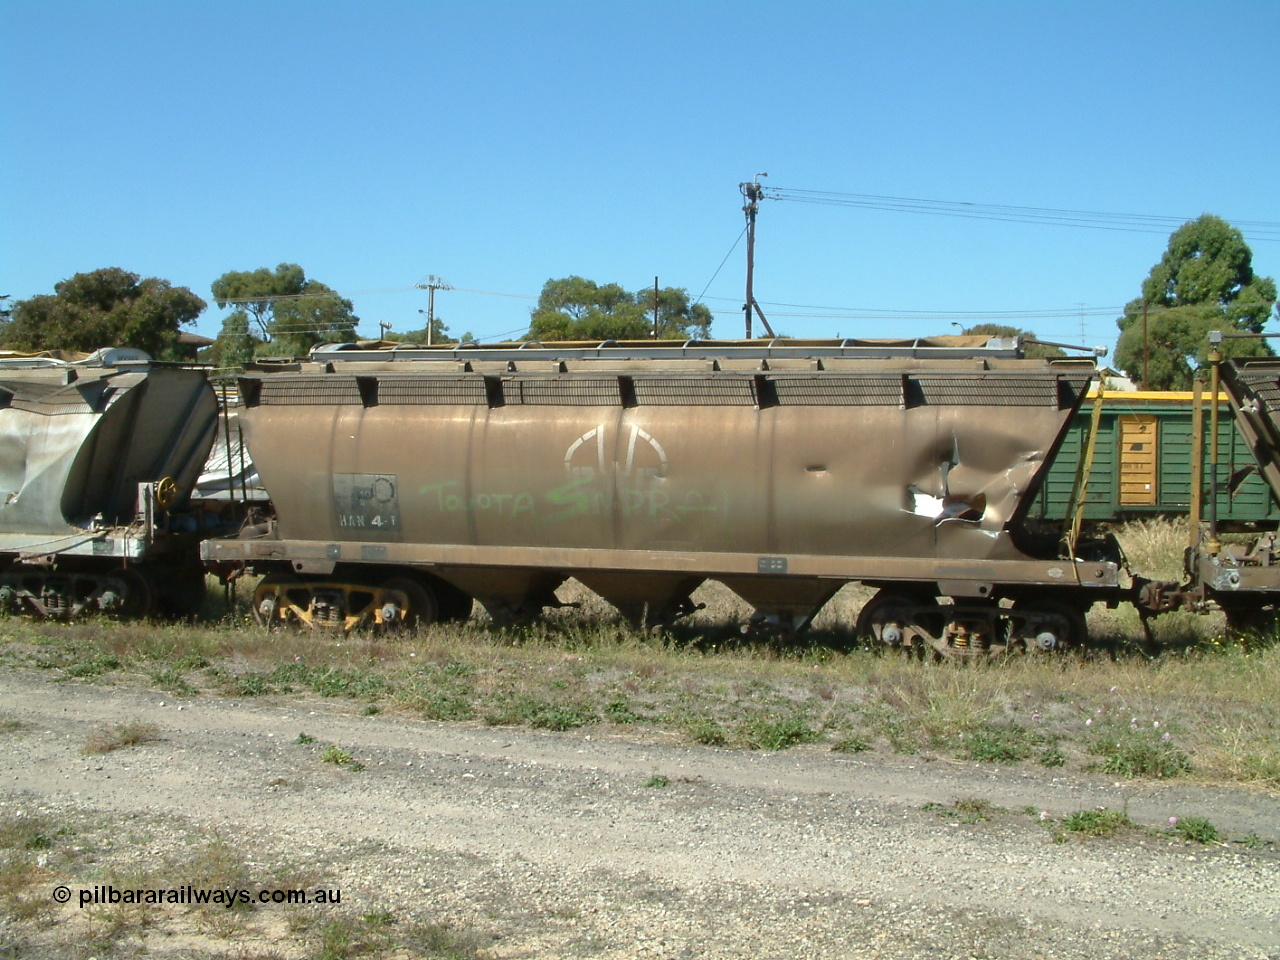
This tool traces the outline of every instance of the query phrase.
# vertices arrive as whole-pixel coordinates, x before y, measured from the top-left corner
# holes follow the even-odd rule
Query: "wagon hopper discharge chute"
[[[664,624],[694,609],[689,595],[707,578],[721,581],[755,608],[754,621],[786,631],[801,629],[842,585],[857,580],[881,589],[862,614],[861,629],[885,642],[953,653],[998,651],[1012,644],[1049,648],[1083,640],[1083,611],[1095,601],[1121,598],[1121,558],[1112,541],[1065,550],[1059,535],[1037,536],[1022,526],[1023,515],[1095,372],[1092,361],[1020,360],[1014,340],[946,337],[911,341],[652,342],[392,349],[347,345],[316,348],[307,362],[250,368],[241,380],[243,430],[278,519],[255,538],[207,540],[202,553],[210,562],[237,560],[265,575],[253,599],[259,618],[338,627],[465,616],[475,597],[500,623],[537,614],[567,577],[575,577],[637,623]]]
[[[141,351],[117,347],[71,362],[45,355],[0,357],[0,607],[48,617],[68,617],[95,610],[143,617],[157,605],[173,613],[190,612],[204,597],[204,573],[197,554],[203,515],[189,508],[189,493],[208,454],[216,426],[217,402],[202,370],[154,363]]]

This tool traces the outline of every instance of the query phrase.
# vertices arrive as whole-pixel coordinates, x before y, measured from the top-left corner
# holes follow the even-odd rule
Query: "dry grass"
[[[301,960],[358,956],[394,960],[408,955],[479,957],[476,937],[429,912],[370,910],[367,898],[348,896],[341,905],[257,904],[257,891],[343,889],[343,879],[312,863],[302,867],[280,846],[254,838],[251,862],[245,858],[244,837],[235,842],[195,828],[176,817],[53,812],[19,803],[0,804],[0,957],[127,957],[151,955],[157,949],[165,956],[235,957],[239,960]],[[81,892],[179,889],[188,884],[200,890],[246,892],[248,904],[237,895],[234,907],[213,903],[80,903]],[[71,901],[59,906],[49,895],[56,884],[71,889]],[[353,850],[350,856],[370,855],[370,851]]]
[[[81,751],[87,755],[102,754],[147,742],[159,740],[159,729],[156,725],[139,721],[131,721],[110,727],[100,729],[91,734]]]
[[[1134,521],[1116,528],[1115,533],[1132,569],[1151,579],[1166,580],[1177,580],[1183,577],[1183,554],[1189,543],[1190,526],[1186,518],[1168,519],[1162,518]]]

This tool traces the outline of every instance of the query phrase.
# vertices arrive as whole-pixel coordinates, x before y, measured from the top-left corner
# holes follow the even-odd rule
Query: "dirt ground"
[[[993,957],[1280,957],[1280,797],[1247,789],[1087,778],[1049,770],[868,754],[843,755],[815,746],[768,754],[683,745],[634,728],[557,733],[425,722],[396,714],[362,715],[357,704],[297,696],[235,700],[206,696],[179,698],[146,689],[53,681],[37,671],[0,674],[0,821],[38,818],[48,832],[30,869],[45,870],[25,892],[11,895],[0,925],[0,957],[129,956],[272,958],[356,956],[610,957]],[[105,908],[80,908],[79,892],[103,884],[212,885],[209,844],[236,853],[239,882],[253,890],[270,887],[286,874],[341,893],[341,906],[257,907],[220,926],[183,907],[157,907],[133,925],[111,924]],[[1138,827],[1090,838],[1061,828],[1067,814],[1102,807],[1126,812]],[[93,732],[138,720],[155,738],[95,756],[82,752]],[[1170,816],[1212,820],[1227,842],[1195,845],[1168,834]],[[359,941],[358,933],[394,916],[387,939]],[[338,913],[357,926],[346,948],[333,937]],[[42,906],[58,882],[71,889],[70,904]],[[404,933],[407,918],[426,925],[439,936]]]

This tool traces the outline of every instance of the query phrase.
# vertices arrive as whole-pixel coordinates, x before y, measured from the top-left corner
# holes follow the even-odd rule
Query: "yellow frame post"
[[[1219,394],[1222,332],[1212,331],[1209,337],[1211,347],[1207,358],[1211,365],[1211,397],[1210,466],[1211,474],[1209,488],[1210,501],[1209,506],[1209,533],[1205,549],[1211,557],[1219,553],[1221,545],[1218,535],[1217,515],[1219,486]]]
[[[1092,467],[1104,398],[1104,390],[1100,379],[1098,389],[1094,399],[1090,423],[1090,430],[1083,459],[1079,468],[1076,485],[1078,496],[1075,502],[1068,542],[1074,560],[1087,497],[1088,480]]]
[[[1190,529],[1188,546],[1194,548],[1199,540],[1202,508],[1204,440],[1203,431],[1203,380],[1197,376],[1194,382],[1192,410],[1191,500],[1189,521]]]

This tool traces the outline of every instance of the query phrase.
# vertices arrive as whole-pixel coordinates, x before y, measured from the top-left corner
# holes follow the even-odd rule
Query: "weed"
[[[12,919],[29,920],[48,913],[50,908],[47,896],[40,896],[38,888],[48,877],[48,873],[27,859],[14,858],[0,862],[0,902],[4,909],[0,914],[6,914]],[[0,956],[19,956],[17,952],[5,953],[5,940],[0,939]]]
[[[595,723],[599,720],[593,708],[583,704],[567,704],[555,703],[531,696],[523,696],[518,698],[501,700],[494,703],[484,717],[485,722],[492,726],[500,726],[524,724],[536,729],[563,731]]]
[[[362,716],[374,716],[378,715],[382,712],[380,707],[376,704],[368,704],[362,711]]]
[[[1204,818],[1198,817],[1171,818],[1172,832],[1188,841],[1203,844],[1208,844],[1221,842],[1221,835],[1211,822]]]
[[[234,678],[230,681],[230,691],[233,695],[245,697],[259,696],[273,692],[273,688],[265,675],[258,673],[252,673]]]
[[[212,887],[233,889],[247,886],[249,879],[249,868],[240,854],[239,848],[220,838],[216,837],[197,849],[193,857],[181,866],[192,875],[201,877],[202,881]]]
[[[153,686],[164,691],[180,695],[190,695],[196,693],[195,689],[186,679],[182,672],[172,667],[168,667],[149,674],[149,678]]]
[[[467,664],[451,662],[441,666],[427,665],[398,685],[393,694],[394,699],[404,707],[418,711],[425,719],[446,722],[462,722],[472,719],[476,713],[470,701],[474,693],[471,678],[475,671]]]
[[[1128,777],[1146,776],[1161,779],[1173,778],[1189,772],[1192,766],[1190,756],[1167,738],[1168,734],[1159,737],[1153,730],[1132,729],[1124,732],[1105,734],[1091,743],[1088,748],[1089,753],[1101,758],[1097,765],[1105,773]]]
[[[1110,837],[1121,829],[1129,827],[1134,824],[1125,813],[1104,808],[1092,810],[1084,810],[1073,812],[1062,819],[1062,827],[1068,831],[1090,837]]]
[[[368,952],[368,946],[357,939],[357,923],[346,917],[327,922],[321,927],[318,947],[314,956],[316,960],[346,960],[346,958]]]
[[[947,819],[956,819],[963,823],[972,825],[981,822],[989,821],[994,813],[1001,812],[1001,809],[985,799],[973,797],[959,799],[950,806],[935,802],[926,803],[922,806],[923,811],[936,813]]]
[[[1260,756],[1256,754],[1248,754],[1242,758],[1238,768],[1239,777],[1247,782],[1280,784],[1280,752],[1272,752],[1271,755]]]
[[[1016,724],[1002,725],[983,724],[962,735],[962,751],[965,758],[972,761],[1009,764],[1028,759],[1034,746],[1043,742],[1043,737]]]
[[[958,799],[953,805],[962,822],[968,824],[989,821],[992,814],[999,809],[983,798],[971,798]]]
[[[657,789],[661,789],[665,788],[669,785],[670,781],[666,775],[654,774],[648,778],[644,785],[646,788]]]
[[[428,694],[412,698],[411,705],[418,710],[424,719],[445,722],[464,722],[474,718],[475,711],[466,695],[450,691],[433,691]],[[405,698],[401,697],[402,703]]]
[[[794,745],[813,741],[819,739],[820,733],[810,727],[804,715],[792,714],[783,716],[763,715],[756,715],[749,718],[740,725],[737,731],[738,738],[749,749],[782,750]]]
[[[86,679],[99,676],[104,673],[118,669],[121,664],[117,657],[105,654],[97,654],[76,662],[66,668],[67,675],[72,677]]]
[[[834,742],[831,749],[835,752],[846,753],[856,753],[866,751],[871,748],[871,740],[863,734],[852,732],[847,732],[840,735]]]
[[[82,750],[85,755],[102,754],[146,742],[160,740],[159,729],[156,725],[135,720],[97,731],[90,735]]]
[[[48,838],[53,831],[45,818],[26,814],[22,810],[0,819],[0,849],[38,849],[42,841],[36,838]]]
[[[722,726],[713,718],[705,716],[696,716],[687,720],[684,724],[685,732],[693,742],[710,746],[722,746],[728,743],[728,737]]]
[[[622,693],[616,693],[608,700],[603,709],[603,713],[608,720],[615,724],[624,725],[635,723],[643,719],[631,706],[627,698]]]
[[[1260,836],[1255,832],[1251,832],[1241,837],[1234,838],[1232,842],[1242,845],[1249,849],[1258,849],[1263,847],[1270,846],[1272,842],[1265,839]]]
[[[300,745],[308,745],[316,743],[316,738],[304,732],[300,732],[293,742]]]
[[[270,686],[285,691],[291,690],[295,684],[306,688],[324,697],[342,696],[361,699],[369,699],[385,695],[389,686],[386,678],[367,670],[348,670],[333,666],[310,666],[298,661],[277,668],[266,677],[264,682]]]
[[[444,958],[444,960],[477,960],[482,956],[478,939],[465,930],[458,930],[448,923],[423,923],[414,925],[399,938],[401,943],[412,947],[430,957]]]
[[[1051,768],[1064,766],[1067,760],[1066,755],[1056,743],[1044,749],[1037,759],[1040,765]]]
[[[439,672],[442,677],[457,680],[474,677],[475,673],[475,669],[470,665],[461,661],[447,661],[439,666]]]
[[[334,744],[330,744],[324,748],[321,754],[321,761],[357,772],[366,769],[363,765],[355,761],[353,755],[348,751],[341,748]]]

